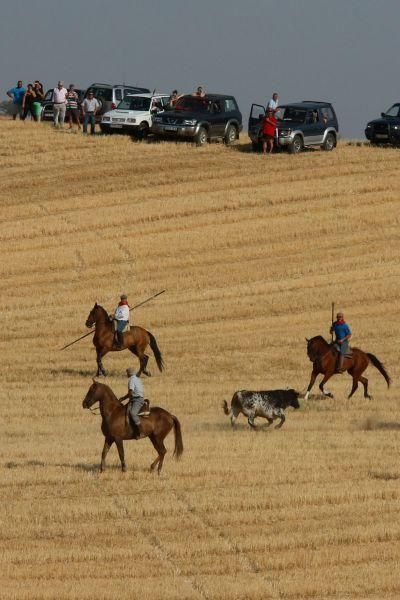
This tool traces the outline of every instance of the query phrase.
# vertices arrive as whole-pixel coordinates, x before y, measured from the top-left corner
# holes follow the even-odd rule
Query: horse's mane
[[[108,316],[108,312],[99,304],[96,303],[96,307],[99,309]]]
[[[309,342],[322,342],[328,345],[330,344],[320,335],[317,335],[309,340]]]
[[[98,386],[100,386],[110,394],[110,396],[120,404],[122,404],[119,399],[115,394],[111,388],[107,385],[98,381],[94,380],[94,383]]]

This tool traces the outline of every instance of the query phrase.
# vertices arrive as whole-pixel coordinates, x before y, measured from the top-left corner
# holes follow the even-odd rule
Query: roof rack
[[[304,100],[301,102],[305,103],[322,104],[330,104],[330,102],[324,101],[308,100]]]

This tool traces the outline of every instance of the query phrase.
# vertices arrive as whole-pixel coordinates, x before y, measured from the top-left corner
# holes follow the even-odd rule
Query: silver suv
[[[123,84],[114,84],[94,83],[88,87],[85,94],[85,98],[87,97],[89,90],[93,92],[100,105],[100,109],[96,114],[96,121],[101,121],[103,114],[116,108],[119,103],[123,100],[126,95],[130,94],[147,93],[151,91],[149,89]]]

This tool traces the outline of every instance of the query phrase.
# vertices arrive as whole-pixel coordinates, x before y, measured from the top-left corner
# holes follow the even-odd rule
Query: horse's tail
[[[382,375],[386,381],[387,383],[388,388],[390,387],[391,379],[384,366],[379,360],[376,356],[370,353],[366,353],[370,361],[377,369]]]
[[[163,370],[164,364],[161,352],[159,349],[155,338],[151,332],[147,331],[148,334],[150,339],[150,346],[152,350],[158,367],[161,373]]]
[[[174,455],[178,461],[183,452],[183,445],[181,428],[180,423],[177,417],[173,415],[171,415],[171,416],[173,420],[174,428],[175,442],[175,446],[173,454],[173,457]]]
[[[230,413],[230,412],[227,401],[225,399],[222,405],[224,412],[224,414],[228,416]]]

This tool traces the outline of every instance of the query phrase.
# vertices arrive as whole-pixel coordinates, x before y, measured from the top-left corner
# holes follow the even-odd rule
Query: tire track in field
[[[245,571],[260,577],[263,586],[267,586],[273,598],[279,598],[279,594],[275,588],[273,580],[269,580],[263,572],[262,567],[253,559],[247,555],[237,542],[233,541],[225,531],[215,526],[205,515],[200,513],[189,501],[185,496],[184,492],[173,491],[174,496],[186,513],[190,515],[191,519],[201,526],[212,537],[222,540],[231,553],[238,558]]]
[[[188,576],[183,573],[176,561],[173,560],[168,552],[168,550],[154,531],[144,525],[143,521],[139,521],[135,515],[131,514],[127,506],[117,499],[115,503],[118,508],[125,513],[126,518],[136,522],[139,526],[139,531],[147,540],[153,548],[155,553],[162,561],[170,567],[172,571],[184,581],[189,584],[192,589],[204,600],[213,600],[213,595],[207,592],[202,584],[193,576]]]

